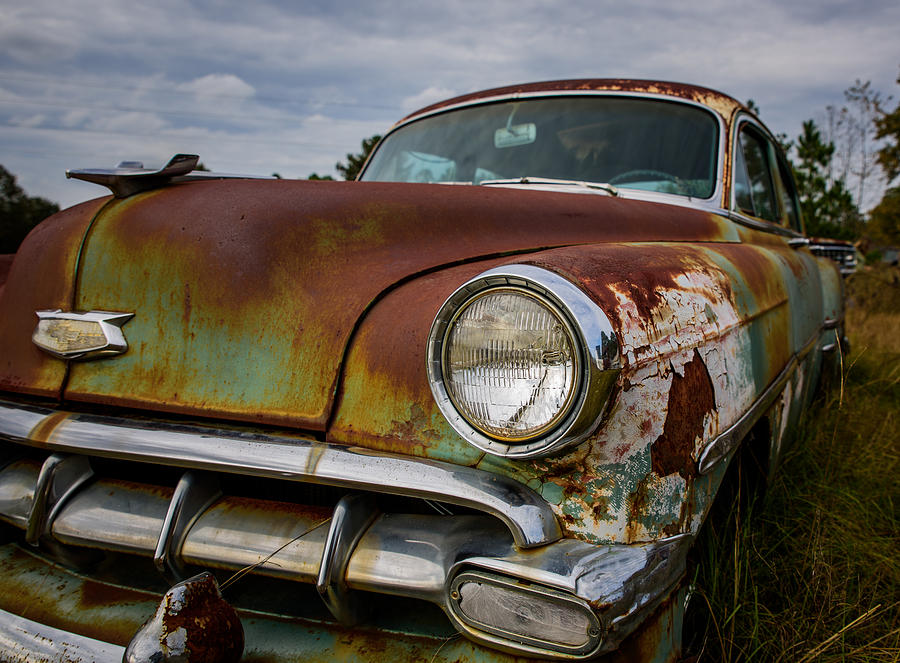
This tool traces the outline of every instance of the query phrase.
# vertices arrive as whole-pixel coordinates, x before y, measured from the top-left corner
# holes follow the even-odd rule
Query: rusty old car
[[[810,253],[789,166],[772,135],[746,106],[707,88],[660,82],[599,79],[526,84],[458,97],[411,114],[387,132],[354,183],[227,176],[193,170],[198,157],[180,154],[158,171],[133,162],[67,173],[108,187],[112,194],[62,211],[39,225],[22,244],[0,293],[0,520],[0,644],[11,660],[222,660],[275,661],[356,660],[501,661],[521,658],[665,661],[677,658],[689,581],[687,556],[740,448],[751,443],[772,472],[795,422],[842,345],[842,283],[834,263]]]

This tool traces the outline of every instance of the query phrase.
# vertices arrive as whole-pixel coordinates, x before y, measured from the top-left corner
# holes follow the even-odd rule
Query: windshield
[[[712,114],[696,106],[662,100],[608,96],[581,96],[532,99],[481,105],[430,116],[402,127],[384,139],[360,179],[370,181],[489,183],[493,180],[540,178],[610,184],[620,187],[707,198],[714,194],[718,124]]]

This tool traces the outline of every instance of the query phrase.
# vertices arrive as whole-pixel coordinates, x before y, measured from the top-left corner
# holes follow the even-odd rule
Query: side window
[[[791,171],[783,159],[777,159],[779,183],[779,191],[781,195],[782,206],[790,228],[801,233],[803,229],[800,220],[799,203],[795,185]]]
[[[734,181],[734,189],[735,201],[738,209],[749,214],[754,215],[753,203],[751,195],[751,186],[742,147],[735,150]]]
[[[740,210],[771,222],[780,222],[780,217],[774,184],[771,174],[768,144],[763,137],[746,125],[741,129],[739,146],[737,152],[740,156],[736,157],[734,182],[736,202]]]

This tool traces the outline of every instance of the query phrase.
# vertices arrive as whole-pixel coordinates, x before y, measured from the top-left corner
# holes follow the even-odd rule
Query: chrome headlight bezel
[[[604,312],[581,290],[567,279],[546,269],[530,265],[510,265],[489,270],[465,283],[452,294],[439,310],[429,332],[427,350],[427,369],[429,382],[438,406],[452,427],[470,444],[493,455],[515,458],[528,458],[548,455],[562,448],[582,441],[596,428],[606,408],[620,367],[619,345],[612,325]],[[564,322],[567,332],[572,338],[577,360],[576,389],[568,400],[565,410],[553,419],[553,425],[534,436],[515,442],[504,440],[478,428],[457,409],[444,381],[445,344],[459,313],[472,301],[493,290],[511,290],[529,295],[550,308]]]

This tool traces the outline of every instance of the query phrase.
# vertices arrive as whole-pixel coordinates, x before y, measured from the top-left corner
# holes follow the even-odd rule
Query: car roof
[[[578,79],[537,82],[495,88],[459,96],[427,106],[406,116],[400,123],[446,108],[494,99],[514,97],[522,95],[563,94],[569,92],[579,94],[594,92],[618,92],[660,95],[693,101],[708,107],[720,114],[727,121],[737,109],[745,109],[744,105],[733,98],[720,92],[707,88],[683,83],[634,79],[597,78],[599,79]]]

